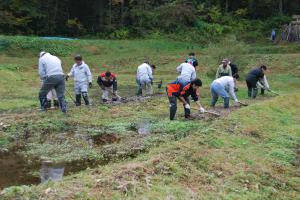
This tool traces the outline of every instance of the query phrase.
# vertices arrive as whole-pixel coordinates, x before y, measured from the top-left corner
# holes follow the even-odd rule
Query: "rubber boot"
[[[47,111],[47,99],[42,97],[39,97],[41,109],[41,111]]]
[[[51,100],[47,100],[47,109],[51,109]]]
[[[67,112],[67,104],[64,98],[61,98],[57,101],[59,101],[59,104],[62,112],[65,113]]]
[[[86,106],[90,105],[89,100],[88,93],[87,92],[83,92],[82,95],[85,102],[85,105],[88,105]]]
[[[224,108],[228,109],[229,107],[229,99],[230,101],[229,97],[225,97],[224,100]]]
[[[54,100],[54,106],[55,108],[59,108],[59,104],[58,100]]]
[[[253,88],[252,91],[252,95],[250,96],[254,99],[255,99],[258,93],[258,89],[257,88]]]
[[[170,120],[174,120],[176,114],[177,108],[177,106],[175,105],[170,105]]]
[[[80,106],[81,104],[81,94],[76,94],[76,103],[75,101],[76,106]]]
[[[189,119],[190,117],[191,112],[190,109],[188,109],[184,108],[185,116],[186,119]]]
[[[251,98],[252,96],[252,89],[248,89],[248,98]]]
[[[211,103],[211,107],[215,107],[216,102],[217,104],[218,98],[219,97],[212,97]]]

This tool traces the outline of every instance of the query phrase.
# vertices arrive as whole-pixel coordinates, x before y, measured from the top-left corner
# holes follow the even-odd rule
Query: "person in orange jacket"
[[[191,109],[190,105],[189,96],[193,97],[192,98],[198,106],[201,113],[205,113],[205,109],[202,106],[199,100],[199,88],[202,87],[202,82],[200,79],[196,79],[191,82],[185,85],[182,85],[177,82],[176,81],[168,84],[166,89],[170,104],[170,120],[174,120],[176,114],[177,108],[177,98],[183,103],[185,114],[185,118],[190,118],[190,109]]]

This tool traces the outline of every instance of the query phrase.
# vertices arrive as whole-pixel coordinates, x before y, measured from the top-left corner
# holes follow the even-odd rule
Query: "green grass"
[[[64,71],[67,73],[73,63],[72,56],[79,52],[90,66],[94,76],[108,69],[117,73],[120,95],[133,96],[135,91],[135,72],[137,67],[146,58],[158,66],[155,75],[156,80],[163,79],[164,84],[176,78],[176,68],[186,56],[191,45],[166,39],[125,40],[119,41],[105,40],[46,41],[32,37],[14,37],[0,36],[0,89],[1,101],[0,108],[1,114],[0,121],[6,125],[0,128],[0,149],[15,150],[26,157],[29,163],[37,161],[43,156],[57,162],[65,161],[74,162],[88,161],[92,163],[100,163],[106,165],[93,169],[89,169],[66,178],[61,182],[28,187],[10,187],[4,191],[4,199],[127,199],[297,199],[300,193],[299,162],[298,148],[300,140],[299,95],[300,90],[299,73],[299,53],[298,46],[292,45],[273,46],[245,45],[231,38],[227,41],[204,48],[193,44],[200,64],[197,75],[202,79],[201,102],[208,109],[210,98],[209,86],[212,80],[212,75],[222,57],[229,57],[240,66],[242,79],[239,83],[238,98],[252,105],[230,114],[228,118],[209,121],[183,121],[183,109],[178,105],[178,120],[173,122],[168,121],[168,99],[162,95],[146,101],[114,106],[95,105],[89,108],[84,107],[76,108],[72,106],[67,116],[55,111],[40,114],[37,110],[38,106],[37,95],[40,84],[37,73],[37,55],[41,49],[50,51],[59,55],[63,62]],[[263,63],[269,66],[268,78],[272,89],[280,93],[280,98],[269,94],[254,101],[246,99],[246,88],[243,77],[249,69]],[[85,138],[97,137],[114,136],[118,141],[92,146]],[[146,120],[150,122],[151,134],[147,136],[139,136],[135,125]],[[96,83],[90,93],[92,100],[96,103],[101,96]],[[69,81],[67,87],[72,94],[73,81]],[[49,193],[45,194],[46,188],[51,188]],[[69,104],[72,100],[67,96]]]

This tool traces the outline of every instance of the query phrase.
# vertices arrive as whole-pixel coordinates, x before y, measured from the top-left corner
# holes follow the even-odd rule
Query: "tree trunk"
[[[279,0],[279,14],[282,15],[283,15],[283,0]]]
[[[229,0],[226,0],[225,5],[225,12],[227,13],[229,10]]]

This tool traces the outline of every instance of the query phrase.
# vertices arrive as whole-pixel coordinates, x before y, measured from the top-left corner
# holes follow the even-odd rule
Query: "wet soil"
[[[22,157],[16,154],[8,154],[4,155],[0,155],[0,189],[2,189],[6,187],[18,185],[29,185],[37,183],[39,183],[40,179],[39,177],[36,177],[31,174],[30,173],[33,168],[37,168],[39,166],[31,166],[27,164],[26,160]]]
[[[38,161],[29,164],[25,158],[17,154],[11,153],[6,154],[0,154],[0,190],[10,186],[29,185],[33,185],[38,184],[45,181],[45,175],[44,173],[45,169],[49,170],[59,170],[63,169],[63,172],[62,176],[70,175],[76,172],[84,170],[88,167],[94,167],[104,163],[92,163],[80,161],[69,163],[48,163],[46,167],[45,161],[41,161],[37,160]]]

